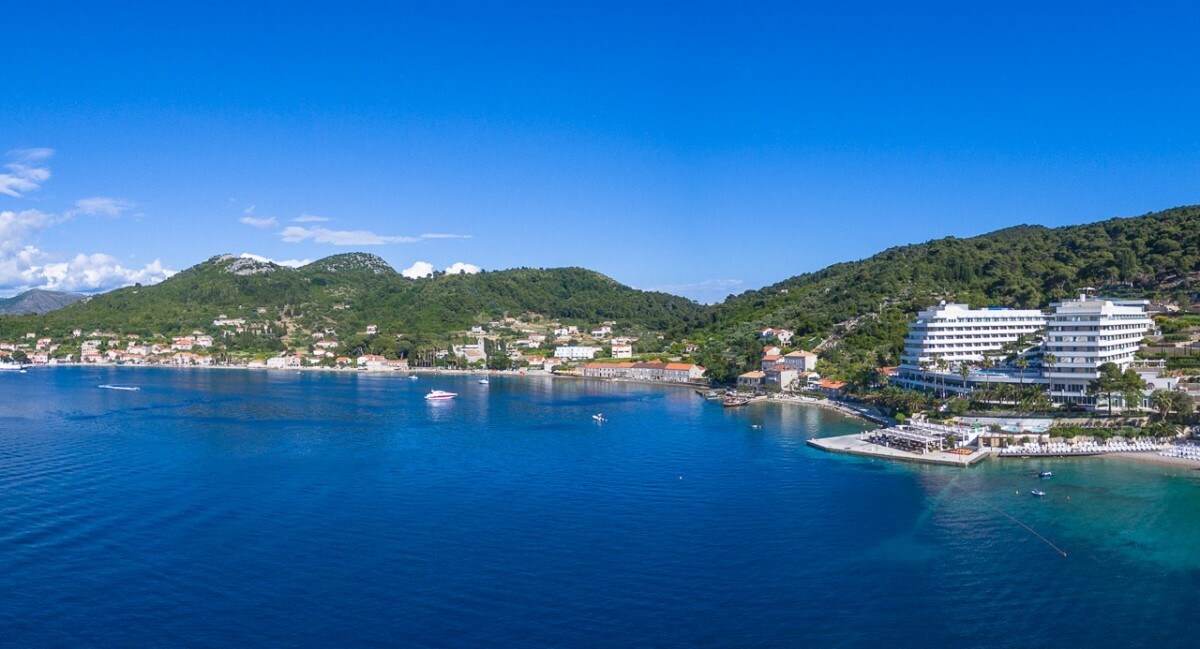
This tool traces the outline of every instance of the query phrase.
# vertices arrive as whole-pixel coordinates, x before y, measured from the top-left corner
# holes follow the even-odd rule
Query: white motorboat
[[[425,396],[425,400],[435,401],[448,400],[455,398],[458,394],[439,390],[432,390]]]

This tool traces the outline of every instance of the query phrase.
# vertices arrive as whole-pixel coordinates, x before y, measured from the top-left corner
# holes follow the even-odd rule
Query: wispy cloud
[[[98,196],[76,200],[74,209],[70,214],[101,215],[115,217],[136,206],[135,202],[120,198]]]
[[[434,267],[431,263],[422,261],[416,261],[409,267],[402,270],[401,275],[407,278],[416,279],[428,277],[432,275],[434,271]]]
[[[252,215],[256,209],[256,205],[252,204],[248,204],[243,209],[243,213],[247,215]]]
[[[326,222],[330,221],[330,218],[309,214],[303,214],[293,219],[292,221],[298,223],[305,223]]]
[[[19,197],[23,194],[37,189],[51,177],[50,169],[43,163],[54,154],[53,150],[48,148],[12,149],[6,153],[12,161],[3,166],[8,171],[0,174],[0,193],[13,197]]]
[[[239,222],[257,228],[270,228],[275,227],[279,224],[275,217],[261,217],[245,216],[239,219]]]
[[[451,275],[456,274],[475,274],[480,272],[483,270],[478,266],[462,262],[457,262],[446,268],[444,272]]]
[[[297,243],[310,240],[316,243],[323,243],[342,246],[415,243],[422,240],[416,237],[402,236],[382,235],[366,230],[332,230],[321,227],[308,228],[297,226],[287,226],[280,233],[282,240],[289,243]]]
[[[456,234],[431,233],[420,234],[420,239],[468,239],[472,238],[472,235]]]
[[[239,257],[251,259],[262,262],[269,262],[281,266],[296,268],[304,266],[313,262],[309,259],[297,260],[299,259],[283,260],[277,260],[250,253],[242,253]]]

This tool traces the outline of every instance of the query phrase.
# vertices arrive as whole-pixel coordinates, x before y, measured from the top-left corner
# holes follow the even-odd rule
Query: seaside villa
[[[1096,406],[1095,398],[1086,394],[1088,385],[1099,376],[1099,366],[1111,361],[1123,370],[1130,367],[1142,339],[1154,329],[1154,322],[1146,312],[1146,300],[1117,300],[1082,296],[1078,299],[1052,304],[1052,311],[993,308],[972,309],[964,304],[944,303],[920,312],[909,328],[898,372],[891,382],[904,388],[959,394],[990,385],[1003,384],[1039,385],[1048,390],[1052,402]],[[1003,364],[1003,359],[1016,356],[1024,367]]]

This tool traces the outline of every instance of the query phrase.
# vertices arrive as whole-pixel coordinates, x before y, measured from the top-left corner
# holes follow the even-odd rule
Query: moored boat
[[[1043,491],[1038,489],[1034,489],[1030,492],[1033,496],[1037,497],[1041,497],[1046,495],[1046,492]]]
[[[593,415],[592,414],[592,419],[598,423],[603,423],[607,421],[603,414],[598,413]]]
[[[1053,476],[1053,472],[1051,471],[1043,471],[1038,474],[1039,479],[1040,478],[1049,478]]]
[[[748,397],[738,396],[728,396],[723,399],[723,407],[736,407],[743,406],[749,403],[750,399]]]
[[[424,398],[431,401],[449,400],[455,398],[458,394],[439,390],[431,390]]]

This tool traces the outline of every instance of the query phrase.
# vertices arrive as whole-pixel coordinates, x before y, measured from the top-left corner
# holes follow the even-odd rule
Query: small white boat
[[[480,379],[479,379],[478,383],[482,385],[488,385],[490,381],[486,378],[482,378]]]
[[[431,401],[449,400],[455,398],[458,394],[439,390],[431,390],[424,398]]]
[[[603,414],[598,413],[593,415],[592,414],[592,419],[598,423],[603,423],[607,421]]]
[[[0,371],[4,371],[25,372],[25,366],[19,363],[14,363],[0,362]]]
[[[140,391],[140,387],[134,386],[123,386],[107,384],[97,386],[102,389],[106,389],[124,391]]]
[[[418,380],[419,377],[416,375],[410,375],[407,377],[411,380]]]
[[[1033,496],[1037,497],[1041,497],[1046,495],[1046,492],[1043,491],[1038,489],[1035,489],[1030,492]]]
[[[1053,476],[1053,472],[1051,471],[1043,471],[1038,474],[1039,479],[1040,478],[1049,478]]]

